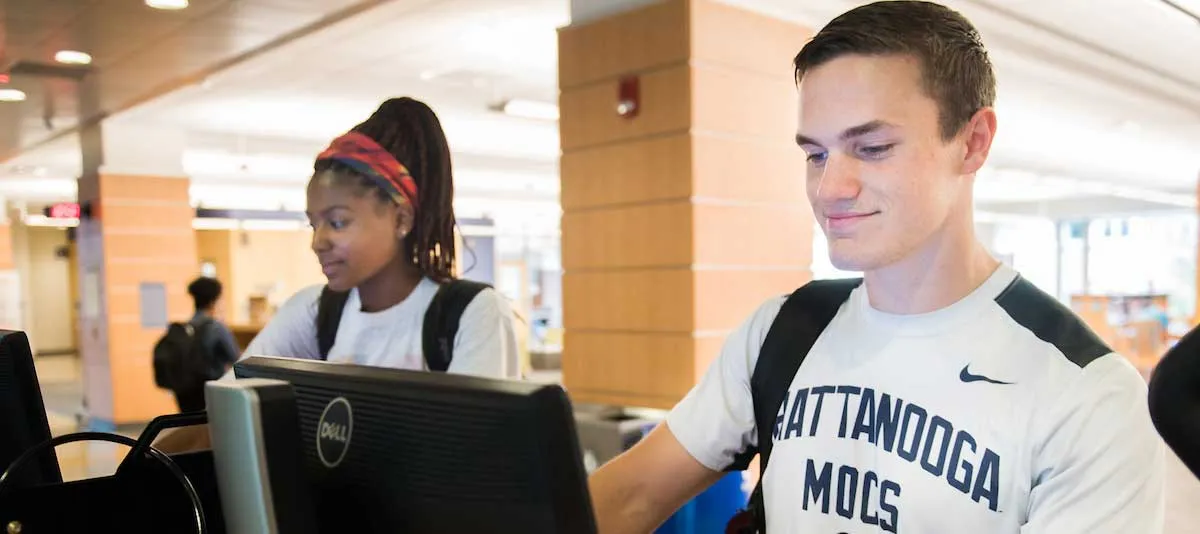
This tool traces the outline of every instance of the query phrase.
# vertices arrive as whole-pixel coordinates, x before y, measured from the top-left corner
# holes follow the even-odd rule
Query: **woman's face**
[[[330,289],[337,291],[347,291],[362,284],[399,257],[402,241],[412,227],[411,209],[380,198],[374,189],[361,186],[331,171],[321,171],[312,178],[307,189],[307,217],[313,229],[312,249],[317,256]]]

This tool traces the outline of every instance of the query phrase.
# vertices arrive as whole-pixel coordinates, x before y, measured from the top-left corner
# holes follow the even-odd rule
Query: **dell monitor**
[[[51,438],[51,434],[28,339],[24,332],[0,330],[0,474],[4,473],[13,462],[26,451]],[[5,485],[24,486],[58,483],[62,481],[58,460],[52,449],[47,448],[11,475]]]
[[[319,532],[403,532],[449,534],[594,534],[596,529],[571,405],[562,387],[441,373],[411,371],[283,358],[249,357],[234,365],[235,377],[283,380],[293,388],[304,465]]]

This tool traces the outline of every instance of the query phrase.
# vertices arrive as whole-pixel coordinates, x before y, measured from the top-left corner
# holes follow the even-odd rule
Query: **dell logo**
[[[329,439],[344,443],[348,440],[348,429],[342,425],[334,423],[322,422],[320,430],[320,439],[324,440]]]
[[[316,442],[319,459],[326,467],[333,468],[340,464],[348,450],[353,429],[353,419],[350,403],[343,397],[338,397],[329,402],[322,414],[318,424]]]

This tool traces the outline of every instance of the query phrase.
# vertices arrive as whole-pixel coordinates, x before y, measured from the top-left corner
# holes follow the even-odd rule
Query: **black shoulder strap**
[[[778,411],[800,366],[822,332],[836,315],[853,290],[861,284],[862,279],[849,279],[813,281],[798,289],[788,297],[771,326],[761,348],[751,380],[751,389],[757,429],[757,448],[741,456],[746,462],[757,451],[759,458],[759,482],[751,497],[751,509],[755,512],[759,532],[765,532],[765,513],[762,500],[762,478],[765,473],[773,445],[773,432]]]
[[[316,321],[318,344],[320,352],[320,359],[325,360],[335,341],[337,332],[344,309],[349,296],[349,292],[336,292],[326,286],[322,291],[319,299],[317,316]]]
[[[446,372],[453,357],[453,343],[458,330],[461,317],[464,311],[477,294],[491,286],[483,283],[461,279],[455,279],[440,285],[425,314],[422,335],[423,352],[428,368],[433,371]]]

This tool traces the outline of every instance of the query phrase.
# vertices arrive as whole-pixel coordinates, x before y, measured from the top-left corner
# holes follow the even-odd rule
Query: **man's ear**
[[[396,215],[396,233],[397,239],[402,240],[411,232],[415,223],[414,218],[414,212],[410,204],[405,203],[398,206],[395,211]]]
[[[997,120],[995,111],[991,108],[983,108],[977,112],[967,124],[962,132],[965,142],[965,151],[962,163],[961,174],[973,174],[980,170],[986,162],[997,130]]]

